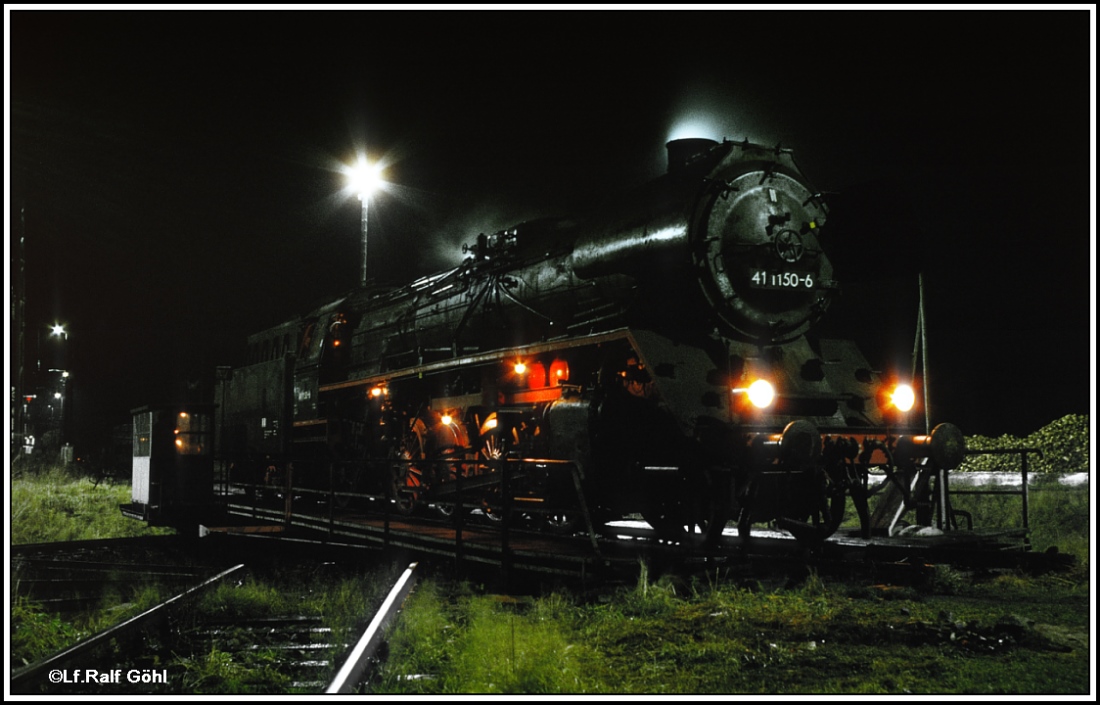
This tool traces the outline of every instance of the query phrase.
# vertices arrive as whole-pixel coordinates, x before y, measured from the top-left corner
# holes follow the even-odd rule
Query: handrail
[[[1019,454],[1021,459],[1021,488],[1017,490],[956,490],[952,488],[949,494],[954,495],[996,495],[1000,494],[1009,495],[1019,494],[1022,499],[1022,524],[1024,529],[1029,529],[1028,460],[1028,454],[1037,454],[1041,459],[1044,455],[1040,449],[1031,447],[1015,447],[1017,448],[994,449],[985,450],[971,449],[966,450],[965,454],[969,456],[976,455],[1010,455]]]
[[[500,488],[503,520],[500,525],[501,570],[506,585],[511,571],[511,555],[510,516],[513,510],[512,496],[507,490],[512,475],[525,466],[567,467],[578,502],[578,509],[588,532],[593,552],[597,559],[602,558],[595,529],[583,490],[583,471],[574,460],[550,458],[518,458],[474,459],[460,455],[432,458],[380,458],[365,460],[333,461],[330,466],[340,465],[451,464],[480,464],[492,468],[492,472],[480,477],[485,485],[497,484]],[[333,534],[335,523],[333,505],[336,497],[359,498],[381,501],[383,516],[383,546],[389,546],[389,528],[395,499],[387,494],[335,491],[335,473],[329,471],[329,488],[295,486],[293,482],[264,485],[249,483],[236,483],[239,487],[285,493],[284,522],[291,523],[291,507],[296,495],[320,495],[329,498],[328,524],[329,534]],[[455,559],[460,565],[464,555],[462,504],[464,485],[467,492],[478,476],[465,476],[460,472],[455,474],[453,494],[456,503],[455,532]],[[256,492],[250,492],[254,512],[256,507]],[[288,468],[284,480],[289,479],[291,472]]]

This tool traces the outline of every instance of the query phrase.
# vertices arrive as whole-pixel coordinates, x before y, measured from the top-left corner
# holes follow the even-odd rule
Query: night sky
[[[340,167],[362,149],[388,163],[389,190],[371,202],[371,266],[377,279],[398,282],[457,264],[462,243],[533,217],[570,214],[663,172],[666,140],[678,136],[743,139],[789,147],[816,189],[826,192],[845,250],[834,258],[846,284],[828,325],[860,340],[877,365],[910,364],[917,310],[917,272],[924,271],[933,421],[953,421],[968,433],[1025,435],[1066,414],[1090,412],[1094,374],[1093,68],[1091,11],[262,11],[35,11],[8,10],[8,234],[26,234],[28,359],[54,320],[68,325],[67,366],[73,371],[78,443],[97,443],[102,428],[129,421],[129,408],[174,398],[183,382],[209,377],[215,365],[241,363],[246,335],[304,313],[358,285],[359,204],[344,194]]]

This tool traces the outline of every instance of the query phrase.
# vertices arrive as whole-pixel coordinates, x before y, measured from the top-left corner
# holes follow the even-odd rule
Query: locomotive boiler
[[[381,496],[402,513],[474,511],[490,523],[512,511],[549,530],[599,532],[608,521],[639,515],[669,542],[714,542],[730,520],[747,536],[752,523],[773,522],[806,540],[820,540],[836,530],[850,498],[865,534],[912,508],[922,524],[935,520],[937,490],[963,457],[963,435],[949,423],[924,434],[909,428],[909,402],[895,397],[896,378],[871,366],[853,341],[824,337],[818,325],[840,287],[828,254],[827,206],[799,171],[789,150],[742,142],[691,139],[670,142],[667,174],[580,217],[532,221],[470,239],[462,265],[394,288],[366,287],[249,338],[249,362],[224,375],[217,392],[221,453],[246,480],[330,489],[337,504]],[[900,501],[872,515],[868,475],[881,468]]]

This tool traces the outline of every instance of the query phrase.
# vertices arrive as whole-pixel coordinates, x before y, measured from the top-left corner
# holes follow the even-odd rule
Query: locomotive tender
[[[937,495],[964,453],[964,440],[956,427],[944,423],[928,434],[908,430],[907,415],[891,398],[895,379],[874,370],[852,341],[821,338],[816,327],[840,286],[823,245],[827,208],[803,177],[788,150],[741,142],[694,139],[669,142],[669,172],[584,218],[534,221],[476,239],[461,265],[393,289],[361,288],[325,306],[249,338],[250,360],[218,383],[220,451],[246,479],[309,486],[332,489],[339,503],[383,496],[399,512],[448,512],[474,508],[489,522],[513,508],[546,529],[599,531],[605,522],[639,514],[665,539],[687,543],[714,542],[730,520],[746,535],[753,523],[776,522],[802,539],[820,540],[837,529],[847,497],[852,499],[864,534],[895,519],[869,511],[868,471],[883,468],[902,501],[897,512],[916,508],[918,524],[943,519]]]

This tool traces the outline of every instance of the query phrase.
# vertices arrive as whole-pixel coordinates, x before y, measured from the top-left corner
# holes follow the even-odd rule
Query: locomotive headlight
[[[916,398],[915,392],[911,386],[907,384],[899,384],[890,395],[890,399],[894,406],[900,411],[907,412],[913,408]]]
[[[747,390],[747,394],[750,401],[756,408],[762,409],[770,407],[773,403],[775,399],[775,391],[773,385],[765,379],[758,379],[751,384]]]

